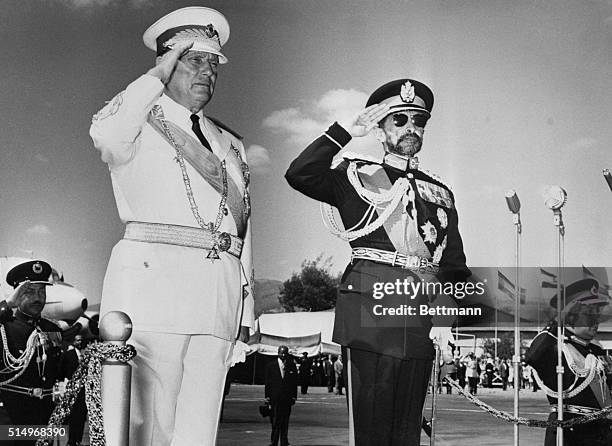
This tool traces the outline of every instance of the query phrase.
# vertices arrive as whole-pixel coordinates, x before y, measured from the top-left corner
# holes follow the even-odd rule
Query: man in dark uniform
[[[430,332],[433,316],[419,313],[430,304],[430,295],[441,293],[413,289],[409,285],[453,285],[471,275],[465,260],[453,195],[447,186],[419,168],[416,155],[421,149],[425,125],[433,107],[433,94],[426,85],[411,79],[401,79],[384,84],[370,96],[364,110],[352,119],[334,124],[320,137],[313,142],[294,160],[286,174],[288,183],[303,194],[327,204],[322,206],[331,231],[351,244],[353,256],[342,277],[336,309],[333,340],[343,346],[343,358],[348,386],[350,445],[419,445],[423,406],[434,354]],[[365,136],[372,128],[385,150],[384,158],[379,161],[346,154],[339,165],[332,167],[332,159],[354,137]],[[346,230],[339,229],[330,206],[336,207]],[[433,305],[439,305],[444,298],[450,307],[456,303],[449,296],[443,296]]]
[[[83,436],[85,423],[87,416],[87,410],[85,396],[85,389],[83,386],[78,394],[68,417],[65,421],[69,426],[69,437],[67,446],[80,446]],[[63,352],[60,364],[60,378],[70,379],[79,366],[83,351],[86,345],[85,341],[82,335],[77,334],[74,339],[71,345]]]
[[[46,302],[46,286],[51,285],[48,280],[51,274],[51,265],[39,260],[23,262],[11,269],[6,276],[6,282],[16,290],[7,300],[0,303],[0,315],[1,329],[6,337],[6,344],[2,343],[3,352],[0,379],[0,390],[2,400],[13,425],[47,425],[54,406],[52,398],[53,387],[57,380],[61,355],[61,330],[55,323],[40,316]],[[19,441],[19,445],[34,444],[34,441],[26,442]],[[17,308],[13,315],[13,307]]]
[[[300,382],[301,394],[303,395],[307,394],[308,388],[310,383],[311,369],[312,369],[310,360],[307,352],[303,352],[302,357],[300,360],[299,377]]]
[[[278,351],[278,359],[268,364],[265,373],[265,401],[271,405],[271,411],[270,418],[272,426],[271,441],[271,446],[277,446],[279,441],[281,446],[288,446],[288,431],[289,419],[291,412],[291,407],[295,404],[297,397],[297,368],[292,358],[290,357],[288,347],[284,346],[279,346]]]
[[[569,420],[595,412],[612,405],[609,384],[611,371],[609,361],[603,349],[592,341],[596,334],[604,312],[608,313],[610,301],[608,296],[600,294],[598,282],[593,279],[584,279],[568,285],[565,291],[565,306],[562,311],[565,333],[563,352],[563,390],[569,394],[563,400],[564,407],[563,420]],[[526,354],[526,362],[533,367],[535,380],[544,390],[551,405],[550,421],[557,420],[557,327],[556,322],[552,322],[534,338]],[[564,446],[608,446],[612,444],[612,419],[603,419],[563,429]],[[546,429],[545,446],[556,446],[556,427],[550,427]],[[557,308],[557,296],[551,299],[551,307]]]

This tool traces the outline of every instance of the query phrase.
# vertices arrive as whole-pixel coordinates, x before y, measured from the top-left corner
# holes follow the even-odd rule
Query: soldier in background
[[[569,420],[596,412],[612,404],[612,399],[608,382],[611,372],[605,351],[594,341],[601,319],[609,317],[610,305],[610,297],[599,293],[599,283],[593,279],[585,279],[569,284],[565,290],[565,306],[562,311],[565,334],[563,352],[563,390],[569,394],[563,401],[564,407],[563,420]],[[549,422],[557,419],[557,334],[557,323],[553,322],[534,338],[525,356],[527,364],[533,367],[535,380],[542,383],[551,407]],[[564,446],[608,446],[612,444],[612,419],[600,419],[594,421],[563,429]],[[544,446],[556,446],[556,427],[547,427]],[[554,309],[558,304],[557,296],[553,296],[550,303]],[[576,393],[579,387],[584,385],[584,389]]]
[[[50,264],[40,260],[32,260],[17,265],[7,273],[6,282],[15,290],[7,300],[0,303],[0,320],[7,342],[0,347],[3,349],[0,394],[12,424],[17,425],[46,425],[55,406],[52,398],[54,386],[58,379],[61,354],[62,335],[60,327],[55,323],[40,316],[46,304],[46,287],[53,284],[48,280],[51,274]],[[36,441],[17,441],[18,445],[34,445]],[[16,375],[21,375],[9,383],[6,382]]]

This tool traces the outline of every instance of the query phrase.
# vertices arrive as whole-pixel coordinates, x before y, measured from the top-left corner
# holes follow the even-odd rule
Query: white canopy
[[[278,345],[287,345],[292,355],[299,356],[306,351],[310,357],[319,354],[340,354],[340,346],[331,340],[332,336],[334,319],[334,310],[329,311],[262,314],[256,322],[256,333],[252,336],[251,347],[259,353],[276,356]]]

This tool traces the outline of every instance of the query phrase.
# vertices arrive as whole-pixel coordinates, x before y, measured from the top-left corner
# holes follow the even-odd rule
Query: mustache
[[[402,142],[413,142],[417,141],[419,142],[423,139],[417,134],[409,131],[406,134],[399,138],[398,143],[398,144]]]

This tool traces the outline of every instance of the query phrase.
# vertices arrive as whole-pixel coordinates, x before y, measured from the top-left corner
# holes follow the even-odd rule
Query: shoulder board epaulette
[[[342,154],[342,156],[336,158],[332,163],[331,167],[334,169],[338,168],[345,169],[352,162],[357,162],[360,167],[364,165],[373,165],[371,164],[381,165],[381,161],[372,156],[360,153],[352,152],[349,151]]]
[[[371,155],[360,153],[348,151],[343,153],[342,158],[348,161],[361,161],[369,163],[381,164],[381,160]]]
[[[244,138],[239,134],[227,126],[217,119],[209,116],[206,116],[209,120],[213,122],[219,129],[224,130],[228,132],[238,139],[241,140]]]
[[[419,171],[423,173],[440,185],[444,187],[450,192],[452,193],[452,189],[444,182],[442,180],[439,176],[425,169],[419,169]]]

